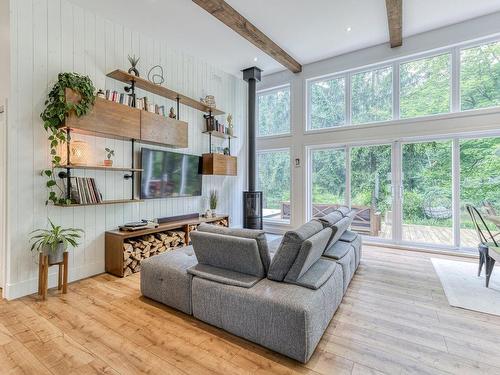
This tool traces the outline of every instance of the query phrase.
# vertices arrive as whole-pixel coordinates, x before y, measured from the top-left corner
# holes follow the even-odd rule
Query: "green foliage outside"
[[[336,78],[331,80],[315,82],[311,86],[311,110],[310,129],[317,129],[328,128],[340,125],[345,124],[345,78]]]
[[[285,88],[267,93],[260,94],[258,97],[258,135],[263,136],[290,133],[290,87],[285,87]]]
[[[285,202],[290,201],[290,188],[291,184],[290,169],[290,153],[287,151],[274,151],[268,152],[258,153],[257,158],[257,185],[259,190],[263,191],[263,207],[269,209],[281,209],[281,202]]]

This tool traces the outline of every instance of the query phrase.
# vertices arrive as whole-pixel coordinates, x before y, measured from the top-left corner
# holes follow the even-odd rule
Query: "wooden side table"
[[[62,289],[62,293],[65,294],[67,293],[68,267],[68,252],[66,251],[63,255],[63,261],[49,265],[48,256],[40,253],[39,258],[39,271],[38,290],[38,294],[44,301],[46,298],[48,287],[48,270],[50,266],[57,265],[59,266],[58,273],[58,290]]]

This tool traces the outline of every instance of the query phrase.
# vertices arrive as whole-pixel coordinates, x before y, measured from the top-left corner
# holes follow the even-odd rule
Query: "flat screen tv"
[[[200,196],[202,192],[201,158],[198,156],[153,149],[142,148],[141,158],[142,160],[141,194],[141,199]]]

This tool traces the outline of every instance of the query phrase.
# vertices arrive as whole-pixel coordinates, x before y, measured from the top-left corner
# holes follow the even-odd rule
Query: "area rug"
[[[499,267],[493,270],[490,280],[489,288],[485,287],[484,265],[481,276],[477,278],[477,271],[478,263],[474,263],[436,258],[432,258],[431,260],[443,287],[447,298],[450,305],[457,307],[500,316],[500,271]]]

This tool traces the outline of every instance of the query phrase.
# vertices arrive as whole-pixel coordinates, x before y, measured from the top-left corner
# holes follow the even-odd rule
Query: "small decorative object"
[[[96,96],[103,99],[106,99],[106,95],[104,91],[101,89],[99,89]]]
[[[159,65],[155,65],[149,70],[148,75],[148,80],[154,84],[159,85],[160,85],[165,82],[163,68]]]
[[[211,213],[212,217],[216,217],[216,210],[218,202],[218,194],[217,190],[212,190],[210,193],[210,205]]]
[[[212,211],[209,209],[208,208],[205,212],[205,217],[207,218],[211,218],[212,216]]]
[[[212,95],[208,95],[204,98],[200,99],[201,103],[212,109],[216,107],[215,97]]]
[[[51,265],[59,265],[58,286],[58,290],[62,289],[62,293],[67,293],[68,269],[68,246],[74,247],[78,246],[78,241],[81,237],[83,230],[74,228],[63,229],[59,226],[54,225],[49,218],[51,229],[40,229],[33,231],[30,241],[32,242],[31,251],[35,251],[39,253],[39,270],[38,293],[44,301],[47,295],[48,283],[48,270]]]
[[[173,107],[171,107],[169,111],[169,118],[176,119],[177,116],[176,115]]]
[[[83,141],[71,141],[70,144],[70,157],[69,161],[71,165],[87,165],[88,163],[89,146],[87,142]]]
[[[115,155],[115,151],[109,148],[105,148],[107,160],[106,158],[103,163],[105,167],[110,167],[113,165],[113,161],[112,159]]]
[[[131,74],[133,73],[135,76],[140,77],[139,72],[136,67],[140,59],[140,57],[132,56],[128,55],[128,61],[130,62],[131,66],[131,68],[129,68],[128,73]]]
[[[228,128],[227,129],[229,135],[232,136],[233,136],[233,124],[232,122],[233,118],[231,114],[228,114],[227,119]]]
[[[230,155],[230,149],[227,147],[225,147],[223,151],[223,154],[226,155]]]

